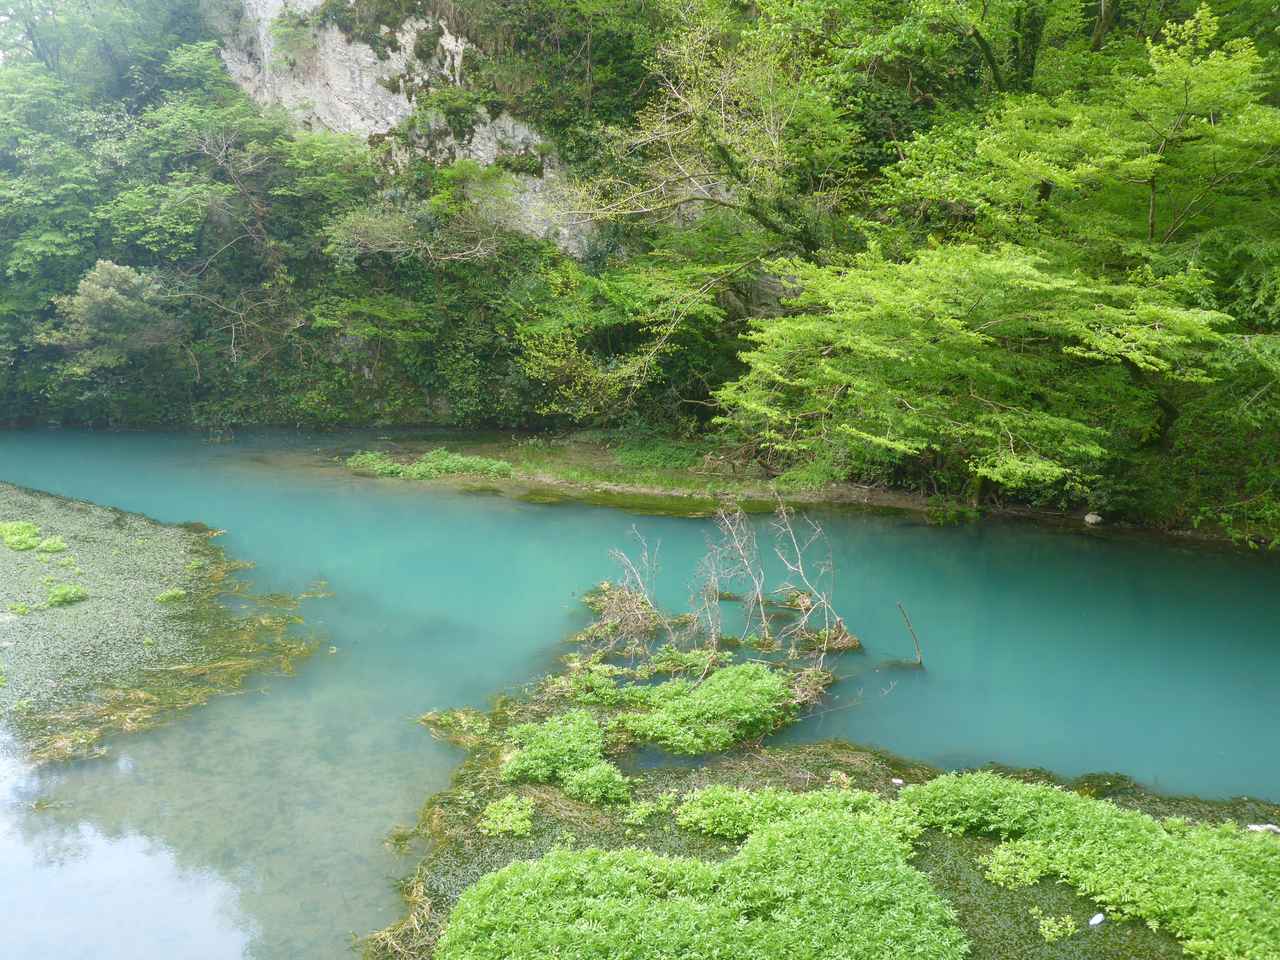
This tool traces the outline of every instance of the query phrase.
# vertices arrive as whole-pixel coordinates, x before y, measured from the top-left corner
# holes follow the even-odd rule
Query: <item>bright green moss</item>
[[[27,521],[8,521],[0,523],[0,540],[10,549],[17,551],[25,551],[37,549],[41,543],[38,525]]]
[[[51,587],[45,604],[51,608],[71,605],[88,599],[89,594],[83,587],[73,584],[56,584]]]

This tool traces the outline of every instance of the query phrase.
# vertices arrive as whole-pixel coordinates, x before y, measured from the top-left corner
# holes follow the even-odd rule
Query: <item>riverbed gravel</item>
[[[130,686],[147,669],[186,660],[198,645],[197,633],[183,617],[184,604],[156,602],[167,591],[182,590],[209,555],[205,534],[184,528],[161,524],[139,515],[0,484],[0,523],[25,521],[36,524],[47,549],[14,550],[0,542],[0,711],[1,718],[16,706],[42,713],[81,704],[105,688]],[[82,588],[87,597],[64,605],[49,605],[49,598],[59,586]]]

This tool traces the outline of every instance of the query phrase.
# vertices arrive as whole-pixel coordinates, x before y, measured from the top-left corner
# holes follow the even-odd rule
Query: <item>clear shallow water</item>
[[[350,936],[384,925],[399,914],[392,882],[411,868],[380,845],[391,824],[410,823],[426,793],[444,786],[459,755],[411,722],[429,708],[484,702],[494,691],[544,672],[561,650],[557,642],[585,620],[573,596],[614,571],[607,555],[634,525],[662,549],[661,593],[680,606],[709,525],[705,521],[641,517],[580,505],[541,506],[351,477],[318,456],[345,439],[265,435],[219,446],[178,435],[0,432],[0,479],[117,506],[169,521],[199,520],[228,530],[221,542],[233,555],[256,560],[255,588],[296,591],[325,578],[336,596],[303,609],[338,652],[318,654],[291,678],[263,678],[157,731],[115,740],[110,758],[33,773],[0,758],[0,923],[6,955],[35,959],[327,960],[348,957]],[[833,544],[839,606],[869,650],[843,659],[831,709],[788,733],[788,739],[838,735],[951,767],[994,761],[1061,771],[1120,770],[1167,791],[1280,798],[1280,595],[1276,562],[1135,540],[1104,540],[999,523],[936,530],[911,519],[844,513],[821,517]],[[913,653],[894,603],[905,603],[922,640],[927,671],[890,671],[876,664]]]

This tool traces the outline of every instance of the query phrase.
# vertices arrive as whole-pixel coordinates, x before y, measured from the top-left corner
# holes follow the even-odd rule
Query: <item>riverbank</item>
[[[914,491],[851,483],[807,483],[805,476],[770,478],[755,462],[745,462],[728,451],[695,441],[629,440],[584,432],[558,436],[461,435],[440,431],[417,437],[410,433],[379,438],[358,450],[343,450],[336,455],[343,461],[360,452],[374,453],[406,467],[435,449],[488,462],[474,472],[459,462],[455,470],[420,479],[474,492],[491,492],[534,503],[579,502],[659,516],[711,517],[724,499],[736,500],[749,512],[771,512],[779,495],[790,505],[854,509],[917,515],[937,524],[973,522],[985,516],[1031,522],[1051,527],[1103,535],[1120,532],[1209,545],[1240,546],[1223,527],[1208,523],[1186,528],[1153,527],[1093,513],[1084,507],[1068,510],[1018,504],[985,504],[979,507]],[[358,473],[381,475],[358,461],[352,466]],[[509,469],[492,470],[494,462]]]
[[[461,710],[425,715],[424,726],[467,752],[448,789],[427,799],[415,826],[393,830],[387,844],[422,859],[402,886],[406,916],[365,941],[366,960],[517,960],[556,954],[578,957],[817,957],[1003,960],[1171,960],[1189,955],[1221,960],[1274,956],[1280,951],[1280,920],[1271,909],[1280,890],[1280,838],[1246,825],[1280,822],[1280,805],[1251,800],[1213,801],[1152,794],[1121,775],[1091,775],[1065,783],[1037,770],[952,774],[843,741],[764,747],[761,737],[804,716],[821,692],[799,699],[795,679],[813,666],[801,657],[753,663],[698,647],[673,648],[661,624],[635,629],[604,614],[581,634],[561,669],[487,711]],[[732,717],[730,742],[700,738]],[[738,678],[750,668],[759,683],[750,687]],[[681,717],[674,729],[654,715]]]
[[[210,541],[214,530],[160,524],[142,516],[0,483],[0,710],[0,714],[35,762],[101,754],[106,734],[132,732],[154,726],[173,711],[199,706],[215,695],[236,690],[250,672],[262,669],[290,670],[313,646],[295,635],[297,598],[255,598],[244,593],[245,583],[233,575],[248,565],[231,560]],[[231,594],[239,598],[234,613],[224,602]]]

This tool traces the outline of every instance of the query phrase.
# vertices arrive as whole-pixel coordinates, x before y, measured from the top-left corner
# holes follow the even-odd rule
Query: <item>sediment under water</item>
[[[360,447],[361,436],[262,434],[219,445],[188,435],[61,432],[0,433],[0,479],[136,511],[167,521],[199,520],[229,532],[219,541],[231,555],[255,560],[254,588],[296,592],[323,578],[335,595],[301,611],[325,636],[322,652],[291,678],[265,677],[156,731],[113,740],[109,757],[30,772],[13,758],[0,761],[0,920],[6,954],[37,960],[344,958],[351,938],[394,920],[400,911],[392,883],[411,867],[380,844],[390,825],[411,822],[424,796],[445,784],[459,755],[411,722],[426,709],[485,702],[492,693],[551,668],[563,638],[587,620],[574,596],[615,572],[607,554],[636,527],[659,552],[661,597],[681,608],[710,524],[703,520],[645,517],[578,505],[539,506],[403,483],[355,478],[326,458],[337,446]],[[1273,692],[1280,669],[1280,565],[1273,560],[1129,537],[1083,536],[1006,523],[935,529],[914,518],[833,512],[819,514],[833,547],[838,607],[868,648],[839,662],[842,679],[825,711],[783,735],[787,738],[841,736],[949,767],[998,762],[1047,767],[1065,774],[1117,769],[1165,791],[1280,798],[1280,700]],[[925,671],[900,671],[878,665],[914,653],[895,604],[906,605],[924,646]]]

